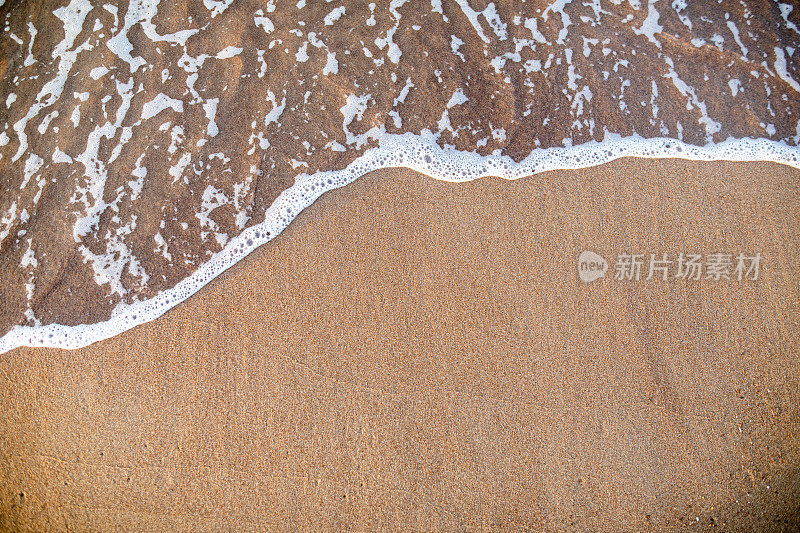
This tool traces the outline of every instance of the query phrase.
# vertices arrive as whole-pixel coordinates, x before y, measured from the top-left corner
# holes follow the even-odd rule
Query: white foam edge
[[[150,299],[129,304],[119,304],[114,310],[110,319],[99,323],[70,326],[58,324],[34,326],[15,326],[0,339],[0,354],[20,346],[76,349],[113,337],[136,326],[156,319],[197,292],[215,278],[259,247],[279,235],[300,212],[311,204],[325,192],[347,185],[366,173],[385,168],[406,167],[439,180],[458,182],[493,176],[514,180],[546,171],[584,168],[598,165],[623,157],[658,158],[675,158],[706,161],[769,161],[800,168],[800,147],[794,147],[782,142],[758,138],[732,138],[719,143],[702,146],[692,145],[670,138],[643,138],[637,135],[626,137],[607,133],[603,141],[593,141],[567,148],[557,147],[535,150],[524,160],[515,163],[509,156],[479,154],[440,147],[432,133],[426,131],[421,134],[380,134],[378,146],[369,149],[342,170],[318,172],[312,175],[301,174],[296,177],[294,185],[284,190],[267,210],[264,221],[243,231],[196,271],[173,287]]]

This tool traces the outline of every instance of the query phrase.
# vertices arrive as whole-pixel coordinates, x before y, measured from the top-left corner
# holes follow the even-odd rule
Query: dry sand
[[[715,530],[796,531],[800,506],[800,233],[800,171],[773,164],[702,163],[670,160],[626,160],[586,170],[554,172],[514,182],[488,179],[456,186],[402,170],[377,173],[324,196],[278,237],[166,316],[107,341],[76,351],[18,349],[0,357],[0,527],[4,530],[154,530],[526,529],[552,531]],[[759,281],[600,281],[586,285],[579,280],[574,262],[584,248],[601,253],[761,252],[765,259]]]

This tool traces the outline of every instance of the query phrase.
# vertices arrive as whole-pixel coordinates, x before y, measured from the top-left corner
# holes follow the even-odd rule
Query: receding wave
[[[74,0],[67,2],[7,2],[0,7],[4,28],[0,44],[0,121],[0,268],[4,281],[0,290],[0,352],[22,345],[80,347],[159,316],[285,228],[297,214],[327,190],[344,186],[368,171],[403,165],[442,180],[463,181],[491,175],[513,179],[548,170],[587,167],[625,156],[775,161],[800,168],[800,13],[790,4],[762,1],[689,2],[660,0],[557,1],[553,3],[451,0],[370,2],[255,2],[224,0],[111,3]]]

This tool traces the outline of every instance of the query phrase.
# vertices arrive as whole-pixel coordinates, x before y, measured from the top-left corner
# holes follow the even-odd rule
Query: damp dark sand
[[[34,2],[5,2],[0,8],[4,32],[0,39],[0,268],[0,339],[15,326],[99,324],[110,319],[124,326],[165,309],[181,296],[167,293],[183,281],[199,289],[204,268],[226,251],[239,258],[236,239],[252,228],[273,235],[306,204],[312,192],[347,183],[349,175],[391,166],[408,166],[444,179],[474,174],[518,176],[546,168],[585,166],[614,159],[607,154],[669,156],[694,152],[694,158],[784,161],[800,167],[800,10],[788,3],[765,0],[719,0],[715,2],[483,0],[342,2],[238,0],[108,2],[97,0],[38,0]],[[75,332],[37,330],[7,337],[10,346],[30,337],[40,346],[74,342]],[[390,164],[368,158],[369,147],[398,158]],[[513,167],[530,156],[544,167]],[[94,341],[118,331],[99,325]],[[147,307],[124,314],[125,306],[138,303]],[[286,195],[296,199],[277,209]]]

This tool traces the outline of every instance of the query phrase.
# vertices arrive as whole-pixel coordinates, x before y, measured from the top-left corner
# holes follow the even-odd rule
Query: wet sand
[[[158,320],[82,350],[17,349],[0,357],[0,530],[123,530],[381,529],[404,530],[525,529],[552,531],[797,530],[800,505],[800,171],[775,164],[700,163],[675,160],[625,160],[585,170],[552,172],[513,182],[489,179],[463,184],[442,183],[404,170],[378,172],[322,197],[277,238]],[[576,258],[586,248],[611,259],[618,253],[761,253],[764,259],[759,280],[614,280],[609,277],[586,285],[577,277]]]

